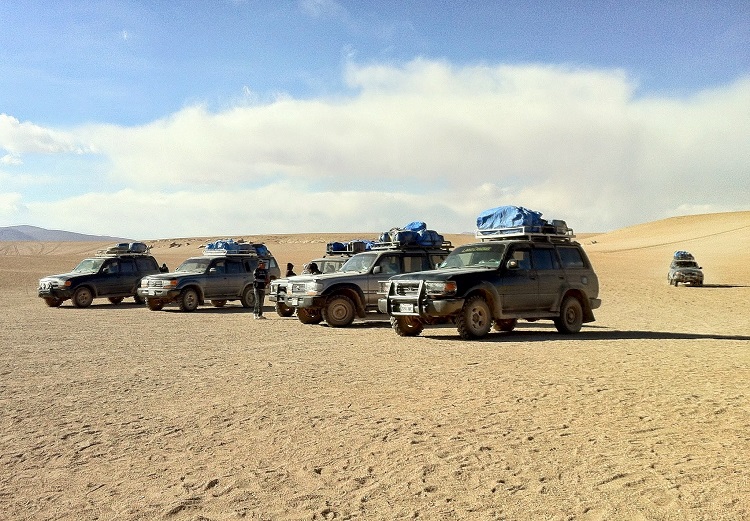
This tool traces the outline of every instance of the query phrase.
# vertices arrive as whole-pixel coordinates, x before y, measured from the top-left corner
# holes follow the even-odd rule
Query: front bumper
[[[43,298],[52,298],[66,300],[72,298],[72,291],[67,288],[38,288],[38,297]]]
[[[393,316],[445,317],[455,315],[462,309],[465,299],[461,298],[441,299],[426,299],[421,301],[411,298],[388,296],[390,297],[378,299],[378,308],[381,313],[386,313]]]
[[[173,301],[179,296],[180,292],[179,290],[162,288],[150,288],[138,288],[137,291],[138,296],[145,299],[157,299],[167,301]]]
[[[286,304],[287,307],[300,308],[317,308],[323,306],[326,298],[318,296],[312,296],[288,295],[283,293],[279,293],[275,302]]]

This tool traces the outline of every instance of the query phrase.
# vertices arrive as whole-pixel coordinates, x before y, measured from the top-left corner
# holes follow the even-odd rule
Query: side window
[[[425,270],[434,269],[440,264],[444,261],[448,254],[429,254],[429,265],[424,267]]]
[[[229,274],[235,274],[242,273],[243,269],[242,270],[242,265],[240,261],[232,260],[227,260],[226,267],[226,272]]]
[[[133,259],[121,259],[120,264],[120,273],[125,274],[131,274],[135,273],[135,267]]]
[[[379,260],[378,264],[381,268],[381,273],[384,275],[393,275],[401,273],[399,258],[395,256],[391,255],[384,255]]]
[[[422,255],[414,256],[416,255],[407,255],[402,258],[404,267],[404,273],[408,273],[430,269],[424,266],[426,259],[426,257]]]
[[[159,270],[155,262],[152,258],[145,257],[143,258],[137,258],[136,263],[137,271],[140,272],[152,271]]]
[[[254,271],[257,267],[257,259],[253,259],[251,260],[245,260],[244,262],[245,270],[250,273],[253,273]]]
[[[111,274],[115,274],[120,272],[120,264],[119,260],[113,260],[108,264],[106,266],[106,271]]]
[[[266,268],[269,269],[275,268],[278,266],[274,257],[271,257],[266,260]]]
[[[217,274],[224,274],[225,272],[225,260],[221,259],[223,260],[217,260],[211,268],[215,268]]]
[[[535,269],[540,270],[550,270],[559,269],[560,267],[553,250],[551,248],[537,249],[532,249],[532,262]]]
[[[526,247],[522,248],[518,248],[512,251],[510,258],[517,260],[519,265],[519,269],[526,270],[530,270],[531,266],[530,249]]]
[[[559,247],[558,251],[564,268],[584,268],[585,264],[580,252],[577,248],[573,247]]]

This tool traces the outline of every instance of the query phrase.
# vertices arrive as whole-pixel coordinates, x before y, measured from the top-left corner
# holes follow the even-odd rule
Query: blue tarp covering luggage
[[[483,230],[524,226],[529,227],[540,227],[548,223],[541,217],[543,213],[534,211],[518,206],[502,206],[486,210],[477,216],[477,229]]]
[[[411,231],[418,232],[425,230],[426,230],[426,223],[421,221],[414,221],[402,227],[402,230],[407,230]]]
[[[674,259],[677,260],[694,260],[694,256],[690,253],[686,251],[682,250],[681,250],[674,252]]]
[[[425,247],[440,247],[444,242],[444,237],[433,230],[427,229],[427,225],[421,221],[414,221],[401,228],[395,228],[381,234],[378,241],[385,243],[395,243],[401,246],[415,245]]]
[[[417,242],[420,246],[429,247],[437,247],[442,245],[444,241],[444,237],[440,234],[433,230],[424,229],[419,232]]]

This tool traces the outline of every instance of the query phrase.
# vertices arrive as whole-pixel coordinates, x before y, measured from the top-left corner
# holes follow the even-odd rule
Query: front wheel
[[[406,316],[395,316],[391,318],[391,326],[398,335],[404,337],[420,335],[424,328],[424,324],[418,317]]]
[[[199,304],[199,300],[197,292],[191,288],[186,288],[181,292],[179,299],[179,308],[184,312],[191,312],[196,310]]]
[[[560,316],[554,320],[555,327],[560,333],[569,334],[578,333],[582,327],[583,319],[583,310],[580,302],[576,297],[568,296],[563,301],[560,311]]]
[[[356,311],[354,303],[351,298],[345,295],[338,295],[331,298],[323,309],[323,317],[330,327],[345,327],[350,325],[354,320]]]
[[[294,308],[290,307],[283,303],[277,302],[275,308],[278,315],[282,317],[291,317],[294,313]]]
[[[319,324],[323,319],[322,315],[320,310],[316,308],[297,308],[297,316],[300,322],[304,324]]]
[[[44,297],[45,304],[50,307],[59,307],[63,303],[63,299],[56,298],[54,297]]]
[[[492,325],[492,320],[489,307],[483,297],[479,295],[475,295],[466,300],[462,309],[456,319],[456,323],[459,335],[463,339],[467,340],[480,338],[486,335],[489,331]]]
[[[135,303],[140,305],[144,304],[146,299],[145,298],[137,294],[133,296]]]
[[[72,299],[74,306],[80,308],[84,308],[90,306],[93,301],[93,294],[90,288],[84,286],[77,289],[73,295]]]

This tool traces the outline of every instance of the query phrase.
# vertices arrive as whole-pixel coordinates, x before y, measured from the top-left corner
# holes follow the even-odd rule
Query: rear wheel
[[[84,308],[90,306],[93,301],[93,294],[90,288],[84,286],[78,288],[74,293],[72,299],[74,306],[80,308]]]
[[[148,299],[147,298],[146,303],[149,309],[153,311],[159,311],[164,308],[164,304],[161,300],[155,299]]]
[[[319,324],[323,319],[322,315],[320,310],[316,308],[297,308],[297,316],[300,322],[304,324]]]
[[[109,297],[108,299],[112,304],[117,305],[121,303],[124,299],[123,297]]]
[[[406,316],[396,316],[391,318],[391,326],[398,335],[404,337],[420,335],[424,328],[424,324],[418,317]]]
[[[58,307],[63,303],[63,299],[61,299],[53,297],[45,297],[44,300],[46,305],[50,307]]]
[[[282,317],[291,317],[294,313],[294,308],[290,307],[283,303],[278,303],[277,301],[275,308],[278,315]]]
[[[460,313],[456,318],[456,324],[460,337],[465,340],[481,338],[488,333],[492,325],[492,321],[489,307],[483,297],[479,295],[475,295],[466,300]]]
[[[254,292],[252,287],[249,286],[243,291],[241,299],[241,303],[244,308],[253,308],[255,303],[255,299]]]
[[[199,304],[199,300],[197,292],[191,288],[185,288],[181,293],[179,299],[179,308],[184,312],[191,312],[196,310]]]
[[[323,319],[332,327],[344,327],[348,326],[354,321],[355,315],[355,305],[351,298],[345,295],[336,295],[328,300],[323,310]]]
[[[554,323],[558,331],[565,334],[571,334],[579,332],[582,326],[583,320],[583,310],[580,302],[576,297],[568,296],[563,301],[561,306],[559,318],[555,319]]]
[[[227,300],[211,300],[211,304],[215,307],[220,308],[225,306],[227,302]]]

